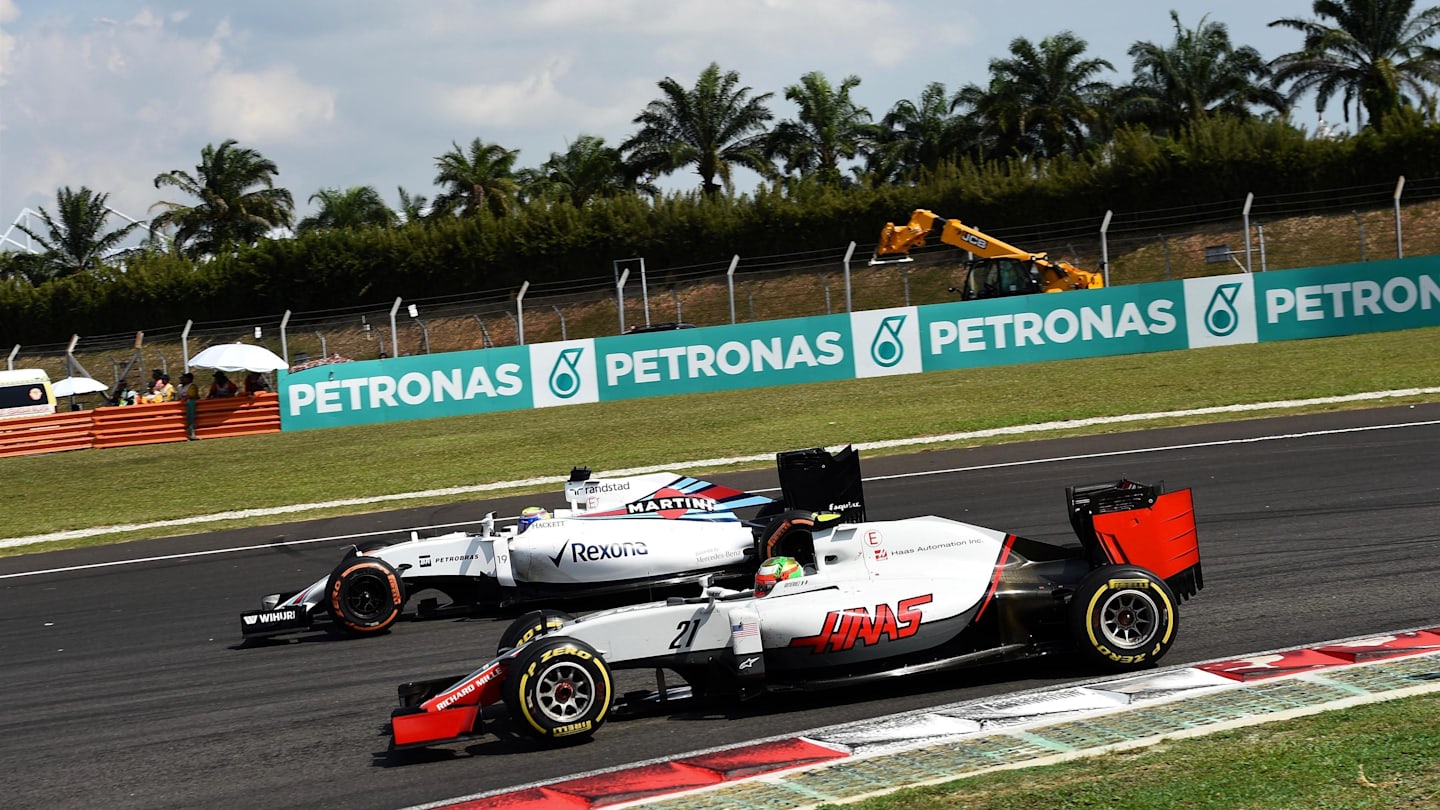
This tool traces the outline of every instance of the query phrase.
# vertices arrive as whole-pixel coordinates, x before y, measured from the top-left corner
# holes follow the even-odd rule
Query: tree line
[[[661,245],[673,255],[739,234],[735,221],[761,222],[778,207],[825,208],[845,227],[923,186],[933,198],[946,183],[968,185],[971,204],[1005,198],[1012,221],[1025,210],[1065,213],[1045,199],[1059,180],[1086,180],[1092,199],[1125,179],[1143,181],[1159,159],[1193,161],[1198,138],[1230,138],[1238,160],[1280,161],[1287,149],[1305,150],[1311,165],[1334,159],[1330,145],[1297,143],[1306,136],[1288,120],[1296,103],[1309,93],[1320,110],[1338,98],[1361,139],[1408,138],[1435,125],[1434,89],[1440,85],[1440,52],[1429,43],[1440,26],[1440,7],[1417,9],[1414,0],[1314,0],[1311,18],[1279,18],[1269,24],[1301,34],[1300,48],[1267,61],[1253,48],[1233,43],[1225,24],[1203,17],[1188,27],[1173,10],[1170,41],[1133,43],[1130,82],[1110,84],[1111,62],[1089,56],[1087,42],[1068,31],[1034,41],[1021,36],[988,65],[988,81],[953,90],[933,81],[915,98],[899,100],[878,118],[851,97],[861,78],[809,72],[782,92],[799,112],[775,122],[773,93],[759,93],[713,62],[690,85],[668,77],[658,83],[659,95],[634,118],[637,130],[616,147],[585,133],[535,168],[517,167],[518,151],[476,138],[435,157],[434,199],[398,188],[399,205],[391,209],[374,187],[322,188],[310,196],[316,213],[296,220],[293,194],[276,184],[278,165],[234,140],[205,146],[194,170],[161,173],[154,187],[186,198],[155,202],[143,246],[123,258],[125,274],[160,267],[214,276],[216,293],[269,306],[305,273],[297,265],[319,260],[330,274],[343,271],[357,296],[387,287],[360,251],[377,250],[395,274],[425,277],[436,292],[460,288],[497,273],[493,263],[528,258],[527,268],[573,276],[576,248],[558,248],[549,228],[578,226],[620,256]],[[24,290],[88,274],[86,286],[118,280],[116,250],[143,225],[111,227],[105,192],[61,187],[53,211],[40,208],[40,228],[23,228],[41,249],[37,254],[0,253],[1,297],[20,303]],[[679,171],[694,171],[701,181],[695,192],[663,195],[654,181]],[[742,167],[764,178],[754,193],[736,198],[732,177]],[[823,228],[787,234],[789,240],[835,239]],[[524,246],[499,246],[496,240],[528,240]],[[269,238],[288,228],[295,239]]]

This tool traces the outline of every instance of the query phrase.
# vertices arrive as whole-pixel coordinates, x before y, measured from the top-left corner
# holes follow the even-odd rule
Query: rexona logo
[[[632,502],[625,506],[626,513],[632,515],[648,514],[655,513],[666,519],[674,519],[684,516],[688,511],[713,512],[718,508],[717,502],[710,498],[685,494],[673,489],[668,488],[657,491],[650,497]]]
[[[606,544],[589,544],[573,542],[568,545],[572,562],[594,562],[649,555],[648,548],[644,541],[626,541]],[[556,566],[564,555],[565,547],[562,547],[561,551],[554,559]]]
[[[928,594],[901,600],[893,611],[888,604],[877,605],[872,616],[870,609],[862,607],[828,612],[820,633],[810,636],[792,638],[789,647],[810,648],[814,655],[852,650],[858,644],[873,646],[884,640],[895,641],[913,636],[918,632],[923,616],[920,607],[933,602],[933,596]]]

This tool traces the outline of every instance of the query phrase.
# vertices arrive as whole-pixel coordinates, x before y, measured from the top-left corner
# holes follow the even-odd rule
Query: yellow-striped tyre
[[[525,613],[515,619],[502,634],[498,642],[496,655],[502,655],[539,637],[559,629],[575,619],[569,614],[555,609],[542,609]]]
[[[544,741],[558,742],[588,738],[602,726],[611,706],[614,690],[610,670],[597,651],[584,642],[564,637],[540,638],[527,646],[506,673],[503,692],[508,714],[517,732]]]
[[[1071,602],[1071,627],[1076,646],[1086,660],[1108,671],[1127,671],[1153,666],[1175,643],[1178,630],[1177,600],[1166,583],[1151,572],[1135,566],[1111,565],[1095,569],[1082,581]]]

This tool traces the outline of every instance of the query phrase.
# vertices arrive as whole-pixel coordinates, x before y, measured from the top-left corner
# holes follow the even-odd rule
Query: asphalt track
[[[0,674],[7,700],[0,722],[0,767],[7,776],[3,804],[8,808],[315,807],[396,808],[762,737],[1070,680],[1082,674],[1062,661],[994,667],[820,694],[771,696],[738,706],[609,723],[591,742],[545,751],[510,738],[444,747],[399,765],[386,758],[383,730],[399,681],[462,673],[489,656],[506,621],[483,617],[403,623],[383,637],[348,642],[317,634],[288,643],[240,649],[238,615],[267,592],[309,584],[338,562],[342,540],[284,546],[289,541],[475,520],[487,507],[512,515],[523,505],[515,498],[0,559]],[[1070,536],[1063,509],[1063,486],[1125,476],[1195,489],[1207,588],[1183,607],[1180,639],[1163,663],[1172,665],[1436,623],[1435,583],[1440,575],[1440,403],[1036,442],[864,460],[870,517],[884,519],[929,512],[1058,542]],[[715,476],[718,482],[753,489],[775,486],[773,470]],[[169,555],[188,556],[101,567],[82,566]],[[196,552],[248,546],[254,550],[189,556]],[[886,477],[935,470],[954,472],[908,477]]]

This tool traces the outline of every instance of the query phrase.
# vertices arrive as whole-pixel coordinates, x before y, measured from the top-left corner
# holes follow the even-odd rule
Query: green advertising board
[[[1243,273],[1092,290],[874,310],[852,313],[327,365],[279,376],[283,429],[297,430],[936,371],[1407,329],[1440,324],[1440,256],[1254,274]]]

